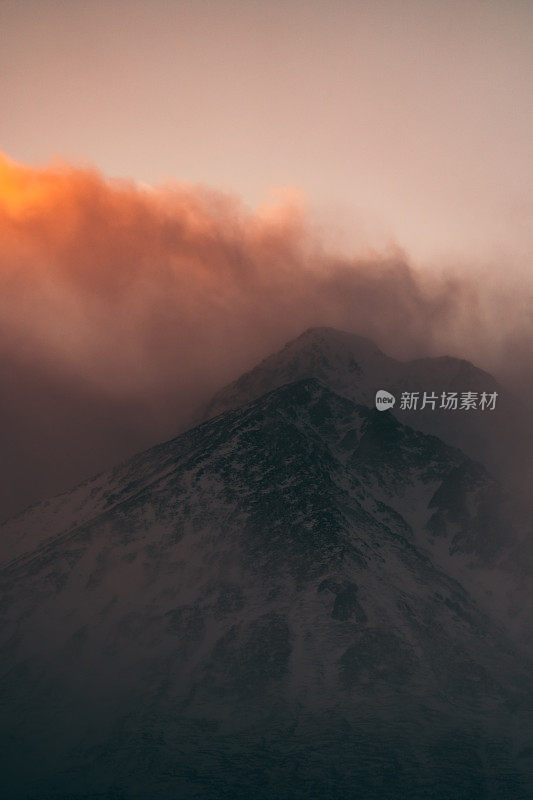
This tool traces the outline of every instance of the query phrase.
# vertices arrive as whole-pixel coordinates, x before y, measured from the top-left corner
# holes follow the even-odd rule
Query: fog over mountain
[[[171,0],[1,0],[0,5],[0,526],[0,800],[533,800],[533,4],[530,0]]]
[[[383,354],[372,341],[328,328],[308,331],[213,398],[198,425],[55,498],[35,506],[1,526],[3,777],[10,798],[231,798],[435,799],[529,798],[533,790],[533,664],[531,523],[473,452],[480,442],[470,440],[468,455],[457,446],[462,416],[492,412],[455,412],[446,431],[437,411],[402,420],[402,409],[381,412],[372,407],[375,382],[398,392],[405,377],[437,389],[493,389],[493,378],[462,361],[441,359],[403,364]],[[440,426],[441,436],[421,429]]]
[[[370,252],[364,241],[351,253],[324,242],[324,232],[315,224],[303,198],[292,192],[252,211],[235,196],[182,183],[151,190],[131,182],[107,180],[94,169],[73,167],[59,162],[45,168],[31,168],[0,157],[0,365],[0,427],[3,481],[0,487],[0,519],[12,513],[187,427],[214,392],[310,326],[329,325],[372,338],[387,355],[402,359],[449,355],[468,360],[493,373],[509,392],[520,395],[526,408],[530,394],[533,345],[531,318],[533,292],[529,274],[495,255],[493,263],[462,262],[444,274],[413,262],[397,244]],[[521,423],[531,432],[529,411]]]

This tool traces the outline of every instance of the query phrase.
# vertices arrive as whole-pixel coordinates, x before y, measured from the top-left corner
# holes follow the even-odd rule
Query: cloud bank
[[[516,287],[501,270],[474,270],[465,275],[444,276],[414,269],[399,248],[380,254],[361,251],[353,257],[324,250],[318,228],[309,222],[302,197],[288,191],[256,210],[247,209],[238,198],[200,186],[173,184],[154,189],[127,182],[107,180],[93,168],[75,168],[59,162],[37,170],[0,157],[0,428],[4,479],[0,494],[0,516],[6,516],[34,500],[61,489],[135,451],[182,429],[209,394],[295,335],[311,325],[329,325],[371,336],[388,353],[401,357],[449,353],[469,358],[519,386],[526,386],[532,351],[531,286]]]

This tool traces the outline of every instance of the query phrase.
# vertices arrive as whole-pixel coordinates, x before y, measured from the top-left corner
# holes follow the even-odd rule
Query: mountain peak
[[[206,420],[232,409],[240,407],[285,384],[312,378],[326,385],[335,392],[359,404],[373,407],[377,390],[387,390],[396,397],[397,402],[392,412],[402,421],[417,429],[440,437],[447,443],[462,449],[471,457],[482,460],[494,468],[499,456],[499,449],[494,439],[494,429],[502,427],[503,407],[490,414],[454,414],[436,409],[400,410],[400,399],[403,392],[417,393],[421,399],[424,393],[436,393],[439,398],[442,392],[490,392],[499,391],[497,383],[492,376],[467,361],[446,355],[401,361],[387,355],[372,340],[357,334],[325,326],[309,328],[239,378],[216,393],[199,419]]]
[[[205,411],[203,418],[207,419],[225,411],[245,404],[282,385],[308,378],[313,378],[326,384],[335,391],[359,402],[367,404],[373,403],[374,383],[380,375],[384,381],[387,377],[391,380],[396,377],[398,362],[384,354],[372,340],[362,336],[328,327],[312,327],[288,342],[277,352],[267,357],[254,368],[218,392],[213,398]]]

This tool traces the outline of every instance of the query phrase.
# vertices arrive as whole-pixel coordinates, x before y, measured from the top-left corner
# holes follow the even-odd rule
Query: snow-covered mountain
[[[358,361],[342,334],[326,334],[331,347],[323,375],[296,375],[304,362],[319,363],[311,331],[284,381],[260,368],[248,403],[244,400],[250,376],[225,409],[219,396],[205,422],[55,499],[39,504],[1,527],[2,775],[8,798],[300,798],[383,800],[391,798],[529,798],[533,790],[533,671],[525,636],[528,615],[520,582],[531,576],[520,554],[524,535],[497,483],[481,465],[448,444],[348,396],[347,374],[397,367],[370,343],[360,339]],[[341,391],[334,390],[335,364]]]
[[[450,357],[422,358],[404,362],[385,355],[372,341],[360,336],[326,327],[309,329],[216,394],[199,419],[207,419],[227,410],[238,407],[281,385],[300,379],[315,378],[340,394],[362,404],[373,407],[376,392],[382,388],[393,393],[397,400],[392,412],[401,421],[459,447],[471,457],[492,462],[499,459],[498,434],[508,427],[512,402],[493,376],[467,361]],[[442,392],[457,392],[498,393],[495,411],[473,412],[441,410],[439,406]],[[402,392],[419,393],[418,409],[413,410],[399,408]],[[424,392],[437,394],[436,408],[421,408]]]

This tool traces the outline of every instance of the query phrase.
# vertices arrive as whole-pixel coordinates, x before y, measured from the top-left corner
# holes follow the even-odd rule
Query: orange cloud
[[[447,351],[487,360],[496,345],[513,336],[522,343],[520,364],[529,346],[509,315],[492,330],[491,300],[481,302],[479,288],[458,279],[439,282],[414,271],[398,252],[370,258],[342,257],[326,253],[307,220],[303,198],[291,191],[253,212],[237,198],[203,187],[177,183],[151,190],[131,182],[107,180],[94,169],[72,167],[60,162],[40,169],[19,165],[2,155],[0,159],[0,364],[4,378],[0,425],[11,485],[5,485],[0,500],[9,511],[32,498],[52,492],[134,450],[177,432],[210,392],[310,325],[327,324],[367,334],[394,355],[412,355]]]

